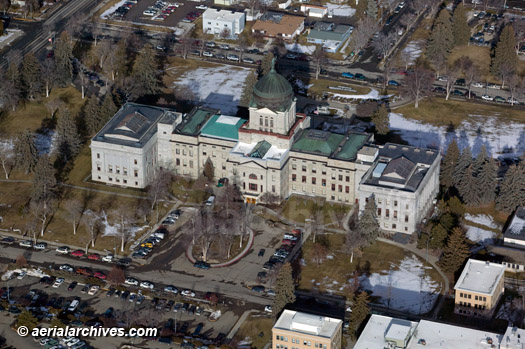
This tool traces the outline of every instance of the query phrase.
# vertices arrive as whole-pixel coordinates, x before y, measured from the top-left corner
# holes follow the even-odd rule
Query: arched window
[[[258,179],[257,175],[253,174],[250,174],[249,177],[249,179],[257,180]]]

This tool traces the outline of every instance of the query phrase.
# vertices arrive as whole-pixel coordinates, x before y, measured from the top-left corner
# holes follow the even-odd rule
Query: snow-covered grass
[[[350,17],[354,15],[356,10],[353,8],[347,5],[341,5],[329,3],[328,2],[325,6],[328,8],[328,12],[333,14],[335,16],[339,16]]]
[[[241,96],[245,81],[251,70],[252,69],[223,65],[212,68],[206,68],[202,67],[192,70],[184,72],[179,78],[175,79],[173,85],[187,87],[195,94],[196,100],[201,102],[205,106],[212,108],[220,109],[223,114],[227,114],[236,115],[238,104]]]
[[[368,276],[364,275],[360,277],[361,287],[372,292],[372,297],[380,297],[375,301],[381,305],[395,310],[404,311],[414,314],[421,314],[428,313],[432,308],[439,294],[441,286],[427,274],[426,269],[431,269],[431,267],[424,267],[422,262],[415,255],[404,258],[399,265],[392,264],[390,271],[386,271],[382,273],[373,273]]]
[[[413,64],[416,59],[421,55],[423,42],[422,40],[414,40],[407,44],[403,50],[404,53],[408,53],[409,59],[408,64]]]
[[[16,29],[10,29],[5,31],[4,35],[0,36],[0,43],[10,40],[12,37],[18,33],[20,33],[23,31]]]
[[[477,155],[484,144],[489,152],[494,158],[504,153],[509,156],[514,154],[519,155],[525,150],[525,124],[512,121],[503,122],[495,116],[490,117],[471,114],[457,126],[453,131],[447,130],[446,126],[437,126],[423,123],[417,120],[406,118],[401,114],[397,113],[390,113],[390,129],[401,136],[405,141],[414,146],[428,147],[445,151],[449,143],[455,138],[458,143],[459,148],[463,149],[467,146],[471,147],[473,155]]]
[[[467,229],[466,235],[468,239],[469,239],[474,242],[477,242],[483,244],[492,244],[494,239],[495,233],[491,231],[469,225],[464,225]]]
[[[315,50],[316,46],[314,45],[303,45],[296,43],[292,43],[294,44],[285,44],[286,49],[289,51],[298,53],[307,54],[311,55]]]
[[[501,227],[499,224],[495,223],[493,217],[489,215],[483,214],[473,215],[466,213],[464,216],[465,219],[472,222],[491,228],[496,229],[501,229]]]
[[[372,90],[367,94],[359,95],[352,95],[329,92],[332,96],[337,97],[350,99],[369,100],[367,99],[377,100],[387,98],[388,98],[392,95],[380,95],[378,91],[374,89],[370,89]]]
[[[43,133],[36,133],[36,137],[35,142],[37,148],[40,154],[50,154],[54,151],[55,147],[56,139],[56,134],[54,131],[48,130]]]
[[[103,19],[108,19],[109,15],[110,15],[115,12],[118,8],[125,4],[127,0],[121,0],[114,5],[109,8],[100,15],[100,18]]]

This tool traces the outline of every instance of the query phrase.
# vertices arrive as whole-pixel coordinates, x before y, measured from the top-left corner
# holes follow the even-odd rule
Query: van
[[[79,304],[79,300],[76,299],[72,301],[68,308],[69,313],[70,312],[74,312],[78,306]]]
[[[206,206],[212,206],[214,202],[215,198],[215,196],[210,196],[206,202]]]

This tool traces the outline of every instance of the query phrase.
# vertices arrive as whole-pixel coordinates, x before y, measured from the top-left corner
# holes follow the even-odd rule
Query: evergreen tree
[[[81,147],[81,141],[75,119],[67,108],[62,108],[59,112],[56,130],[57,136],[57,141],[60,158],[65,162],[75,157],[78,153]]]
[[[376,239],[381,235],[381,229],[379,223],[377,219],[377,209],[375,201],[375,196],[371,195],[365,205],[365,207],[358,221],[357,226],[357,230],[369,244],[374,243]]]
[[[273,65],[274,54],[271,52],[268,53],[268,54],[264,56],[260,67],[260,75],[263,76],[269,73]]]
[[[101,123],[98,126],[97,132],[113,117],[118,110],[118,109],[114,102],[113,97],[111,93],[107,93],[104,97],[102,104],[100,108]]]
[[[293,278],[292,273],[292,268],[290,263],[285,263],[280,269],[276,279],[275,286],[275,296],[272,303],[272,313],[275,315],[279,314],[284,308],[288,304],[295,302],[295,287]]]
[[[469,246],[466,239],[464,231],[461,228],[457,227],[452,230],[452,232],[447,242],[445,249],[440,259],[439,266],[445,271],[456,273],[462,265],[469,256],[470,255]]]
[[[20,78],[21,76],[21,86],[25,97],[30,99],[34,99],[35,95],[39,92],[42,86],[40,67],[40,64],[32,52],[25,55],[21,65]]]
[[[72,62],[73,58],[73,52],[70,38],[66,31],[63,31],[56,43],[54,52],[56,67],[56,77],[57,83],[61,86],[66,86],[72,82],[73,74],[73,66]]]
[[[8,67],[6,74],[6,78],[15,84],[18,89],[20,85],[20,79],[19,64],[16,62],[11,62]]]
[[[479,195],[477,192],[479,189],[476,185],[476,180],[474,174],[473,165],[470,165],[466,170],[462,178],[460,183],[458,184],[457,188],[464,202],[468,205],[474,206],[480,204]]]
[[[38,160],[37,164],[35,168],[35,172],[33,180],[33,189],[31,197],[31,200],[36,203],[42,202],[46,203],[55,197],[56,188],[57,182],[55,176],[55,170],[53,166],[50,161],[49,156],[44,154]]]
[[[368,0],[358,0],[358,2],[356,6],[356,15],[358,19],[362,19],[365,15],[365,13],[368,7]]]
[[[33,134],[27,129],[25,132],[19,133],[15,141],[14,146],[14,153],[16,154],[15,161],[15,166],[19,169],[25,172],[26,174],[34,171],[36,165],[38,160],[38,152]]]
[[[448,56],[454,45],[454,40],[452,30],[452,24],[450,19],[450,15],[447,9],[443,9],[436,20],[427,45],[426,55],[434,65],[438,73],[440,69],[445,63]]]
[[[518,58],[516,52],[516,42],[515,33],[512,25],[508,24],[502,31],[495,49],[491,69],[493,74],[502,76],[506,74],[510,74],[516,71],[518,64]]]
[[[132,77],[135,83],[136,93],[139,96],[150,94],[155,94],[160,91],[158,78],[157,75],[157,62],[154,48],[151,44],[147,43],[136,57],[132,72]]]
[[[378,11],[376,0],[367,0],[366,15],[374,20],[377,19]]]
[[[448,231],[442,225],[438,223],[433,226],[431,230],[431,238],[429,242],[428,243],[428,247],[432,249],[440,249],[444,247],[446,239],[447,239],[448,235]]]
[[[30,333],[38,324],[38,319],[30,312],[26,310],[23,310],[18,316],[16,320],[16,326],[17,328],[23,326],[27,327]]]
[[[456,140],[454,138],[449,145],[446,153],[442,160],[441,169],[441,185],[447,189],[451,187],[453,183],[454,172],[459,159],[459,155],[460,155]]]
[[[496,208],[501,211],[508,212],[512,212],[519,206],[525,206],[525,166],[511,165],[508,169],[502,182],[499,189],[499,194],[496,200]]]
[[[452,21],[452,30],[454,41],[455,46],[467,45],[470,37],[470,28],[467,21],[467,15],[463,3],[459,3],[454,11]]]
[[[255,85],[257,82],[257,75],[255,71],[252,71],[247,77],[244,86],[241,98],[239,104],[240,106],[245,107],[249,107],[253,94],[253,89]]]
[[[474,182],[475,193],[477,194],[479,203],[483,205],[493,203],[495,199],[495,193],[498,182],[497,181],[497,168],[494,160],[486,155],[485,146],[476,159],[474,165],[477,166]]]
[[[478,174],[481,170],[488,158],[486,149],[485,145],[483,145],[479,153],[474,160],[472,164],[473,164],[473,172],[476,177]]]
[[[211,182],[214,180],[214,167],[212,162],[209,156],[204,165],[203,175]]]
[[[350,334],[353,339],[357,338],[357,332],[365,319],[366,319],[369,313],[368,302],[369,304],[369,298],[368,294],[364,291],[363,291],[354,298],[352,307],[352,311],[350,315],[349,324],[349,328]]]
[[[83,114],[83,124],[85,127],[88,137],[93,135],[100,130],[100,126],[102,123],[102,118],[101,114],[99,101],[97,97],[93,94],[87,101],[84,106],[82,116]]]
[[[459,157],[457,164],[454,170],[453,179],[453,183],[455,187],[459,190],[460,183],[465,183],[465,177],[467,169],[472,163],[472,155],[469,147],[466,147],[463,151]]]
[[[387,134],[389,131],[389,120],[388,111],[386,107],[386,104],[383,103],[378,109],[376,109],[372,115],[372,122],[374,123],[376,130],[378,134],[383,135]]]

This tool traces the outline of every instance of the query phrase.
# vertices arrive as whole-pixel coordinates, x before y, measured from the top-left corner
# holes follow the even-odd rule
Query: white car
[[[488,84],[487,86],[488,88],[500,90],[501,88],[501,86],[496,84]]]
[[[146,281],[144,281],[140,283],[140,287],[143,288],[150,289],[154,289],[154,284],[150,282]]]
[[[88,292],[89,295],[95,295],[96,293],[100,288],[101,287],[97,285],[93,285],[93,287],[92,285]]]
[[[183,290],[181,293],[182,296],[189,297],[195,297],[195,293],[193,291],[189,290]]]
[[[404,32],[404,30],[405,29],[402,28],[398,29],[398,33],[397,31],[398,36],[402,36]]]
[[[267,305],[266,307],[265,305],[264,311],[270,313],[272,313],[272,307],[271,305]]]
[[[177,7],[177,8],[183,5],[183,3],[182,3],[177,2],[172,5],[176,7]]]
[[[483,86],[485,85],[479,82],[476,82],[472,84],[472,87],[481,88],[485,87]]]
[[[69,347],[71,347],[81,341],[80,340],[79,338],[74,338],[65,343]]]
[[[56,252],[62,254],[69,254],[70,252],[70,248],[67,246],[61,246],[56,249]]]
[[[24,240],[19,243],[19,246],[29,248],[33,246],[33,243],[29,240]]]
[[[74,268],[71,266],[67,264],[66,264],[59,266],[59,270],[64,271],[70,272],[74,272]]]
[[[107,262],[112,262],[113,258],[114,258],[113,254],[109,254],[105,256],[102,259],[102,261]]]
[[[401,8],[403,8],[405,6],[405,2],[403,1],[401,2],[400,2],[398,6]]]
[[[149,16],[153,16],[157,13],[155,11],[151,10],[145,10],[143,13],[143,15]]]
[[[178,289],[175,287],[171,285],[164,287],[164,292],[167,292],[176,294],[178,293]]]
[[[203,56],[208,57],[213,57],[213,53],[209,51],[204,51],[203,54]]]
[[[46,243],[40,242],[42,243],[38,243],[33,246],[34,249],[37,250],[45,250],[46,246],[47,248],[47,243]]]
[[[495,99],[491,96],[487,95],[482,95],[482,97],[480,97],[484,100],[488,101],[492,101]]]
[[[64,282],[64,278],[57,278],[55,282],[52,286],[54,288],[59,288]]]
[[[239,62],[239,56],[238,56],[234,54],[228,54],[227,57],[228,60],[233,61]]]
[[[161,239],[161,240],[165,238],[165,234],[160,232],[156,232],[151,235],[151,236],[155,238]]]
[[[201,5],[196,6],[196,9],[205,10],[209,9],[208,8],[208,6],[204,5],[201,4]]]
[[[135,286],[139,284],[138,280],[137,280],[133,278],[126,278],[125,280],[125,284],[131,285],[135,285]]]
[[[25,271],[21,271],[17,277],[17,279],[18,279],[22,280],[27,274]]]

